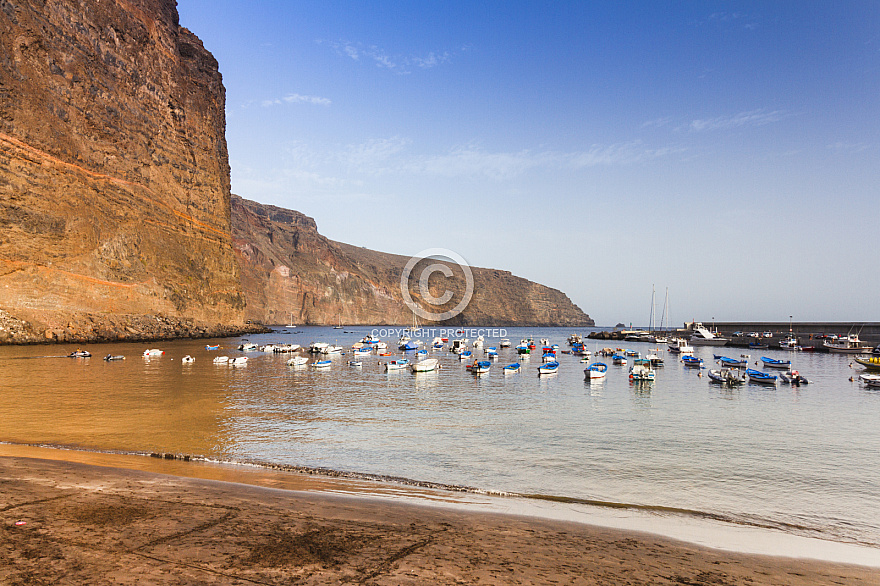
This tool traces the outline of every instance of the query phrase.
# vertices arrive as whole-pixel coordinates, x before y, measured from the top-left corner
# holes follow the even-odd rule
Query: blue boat
[[[506,373],[516,373],[521,371],[521,363],[512,363],[503,367],[503,371]]]
[[[399,350],[408,351],[417,350],[419,346],[419,342],[415,341],[407,341],[407,342],[399,346]]]
[[[779,360],[767,357],[762,356],[761,359],[765,367],[790,370],[791,366],[791,360]]]
[[[746,358],[737,359],[731,358],[724,356],[715,355],[714,358],[719,361],[722,367],[729,368],[745,367],[748,363]]]
[[[559,362],[552,362],[546,363],[539,367],[538,366],[538,371],[539,375],[542,374],[550,374],[558,372]]]
[[[543,362],[547,363],[556,361],[556,355],[553,353],[544,353],[542,357]]]
[[[491,361],[475,361],[473,365],[470,366],[470,369],[473,374],[480,374],[485,373],[490,371],[491,365]]]
[[[313,362],[309,365],[314,368],[327,368],[331,366],[333,361],[329,360],[321,360],[323,361],[319,361]]]
[[[218,350],[220,346],[218,345],[206,345],[205,348],[206,350],[210,351],[214,350]]]
[[[703,360],[689,355],[684,355],[681,359],[683,363],[687,366],[691,367],[702,368],[703,364]]]
[[[747,369],[746,372],[750,382],[753,382],[761,384],[773,385],[775,386],[777,378],[775,375],[773,375],[752,369]]]
[[[465,360],[469,359],[472,355],[472,352],[468,350],[461,353],[459,355],[460,360]]]
[[[585,370],[586,378],[593,379],[600,379],[605,378],[607,370],[607,365],[601,362],[597,362],[589,365]]]

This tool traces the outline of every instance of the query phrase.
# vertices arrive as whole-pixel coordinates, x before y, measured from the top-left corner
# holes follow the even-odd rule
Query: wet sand
[[[807,584],[880,584],[880,570],[870,568],[797,559],[739,554],[704,548],[649,534],[519,516],[468,512],[393,502],[386,499],[272,488],[73,462],[6,456],[0,458],[0,584],[135,584],[335,584],[345,582],[369,584]]]

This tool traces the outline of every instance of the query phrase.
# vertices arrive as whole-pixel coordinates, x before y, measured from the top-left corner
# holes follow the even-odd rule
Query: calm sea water
[[[679,509],[835,540],[880,545],[880,393],[848,379],[859,372],[846,356],[752,350],[752,365],[759,356],[788,357],[812,383],[798,388],[787,385],[728,388],[715,385],[662,349],[666,362],[653,383],[632,384],[624,367],[610,365],[606,381],[586,383],[579,358],[562,354],[559,374],[539,378],[540,352],[524,364],[523,373],[505,376],[500,367],[517,359],[514,348],[504,350],[490,373],[477,377],[469,374],[456,356],[446,351],[433,352],[444,368],[432,373],[384,372],[379,357],[364,358],[362,368],[348,366],[349,356],[338,356],[329,370],[287,367],[287,354],[250,353],[247,367],[216,366],[210,361],[217,355],[238,356],[239,339],[220,340],[221,351],[206,352],[204,340],[91,346],[92,359],[55,358],[73,347],[0,347],[0,441],[131,452],[176,452],[238,462],[251,461],[329,468],[509,492]],[[307,328],[249,337],[252,343],[334,341],[347,348],[372,329],[363,327],[346,329]],[[547,338],[564,348],[569,329],[508,328],[507,335],[515,345],[522,337]],[[742,349],[696,348],[696,354],[711,365],[713,352],[738,357]],[[147,360],[140,355],[147,346],[166,350],[163,356]],[[654,344],[627,342],[625,347],[647,353]],[[103,362],[101,355],[125,354],[125,361]],[[625,344],[587,342],[588,349]],[[194,365],[180,363],[186,353],[196,357]]]

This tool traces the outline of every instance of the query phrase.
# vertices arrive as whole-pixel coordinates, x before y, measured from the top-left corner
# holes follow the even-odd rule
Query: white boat
[[[635,359],[633,365],[630,369],[629,373],[629,377],[631,380],[648,381],[653,381],[655,377],[655,372],[647,359]]]
[[[823,345],[829,352],[838,353],[849,353],[853,354],[870,353],[872,348],[863,344],[856,333],[845,336],[838,336],[830,340],[826,340]]]
[[[228,362],[229,358],[226,356],[218,356],[213,359],[213,363],[216,364],[224,364]]]
[[[321,369],[328,368],[332,366],[332,360],[321,360],[310,363],[310,367]]]
[[[690,344],[694,346],[725,346],[729,341],[729,339],[721,336],[716,332],[712,332],[705,327],[699,322],[694,322],[691,326],[692,333],[690,339]]]
[[[259,351],[264,352],[275,352],[276,346],[275,344],[268,344],[261,347],[259,347]]]
[[[384,368],[386,372],[391,371],[402,370],[406,368],[409,363],[409,359],[400,359],[396,360],[392,360],[384,364]]]
[[[248,358],[243,356],[242,357],[238,357],[228,360],[228,364],[232,365],[239,366],[247,364],[248,360]]]
[[[330,346],[328,343],[320,342],[314,342],[310,344],[309,351],[311,353],[322,353],[324,349]]]
[[[468,350],[464,350],[466,351],[462,351],[459,355],[459,359],[463,361],[466,360],[470,359],[472,355],[472,352]]]
[[[302,366],[308,363],[309,358],[302,356],[297,356],[287,360],[287,366]]]
[[[181,360],[181,362],[186,364],[193,363],[195,359],[191,356],[189,355],[185,355]]]
[[[559,364],[558,362],[552,362],[541,365],[543,366],[538,367],[538,371],[539,375],[544,374],[552,374],[558,372]]]
[[[468,345],[469,339],[456,339],[458,340],[453,340],[451,344],[450,349],[453,353],[460,354],[466,350]]]
[[[358,360],[349,360],[348,362],[349,366],[358,367],[359,367],[363,366],[363,362]]]
[[[360,349],[355,350],[351,353],[356,357],[363,357],[370,356],[372,352],[368,349],[362,348]]]
[[[472,374],[482,374],[490,372],[491,367],[491,362],[487,361],[475,361],[469,368]]]
[[[499,346],[502,348],[506,348],[511,346],[511,344],[510,340],[505,338],[501,340]]]
[[[650,353],[646,355],[646,359],[650,362],[651,366],[656,368],[664,365],[664,361],[662,357],[658,354],[659,348],[653,348]]]
[[[798,348],[798,342],[796,337],[790,334],[788,337],[780,342],[780,349],[786,349],[792,350]]]
[[[334,345],[328,345],[321,350],[321,354],[326,355],[338,354],[342,354],[343,350],[343,347]]]
[[[257,344],[247,342],[249,343],[244,343],[240,345],[238,349],[241,351],[256,351],[257,349]]]
[[[148,357],[159,356],[164,354],[164,351],[163,351],[159,349],[148,349],[143,352],[143,356]]]
[[[675,353],[684,354],[693,354],[693,347],[688,344],[688,341],[682,338],[673,338],[667,343],[668,351]]]
[[[377,350],[383,350],[387,349],[387,345],[385,342],[379,341],[374,344]]]
[[[416,362],[410,365],[412,372],[427,372],[435,370],[438,368],[439,360],[434,358],[431,358]]]
[[[484,344],[484,338],[481,334],[473,343],[473,347],[476,349],[482,348]]]
[[[606,377],[607,369],[607,365],[600,362],[595,362],[597,363],[590,364],[584,371],[586,378],[593,379],[602,379]]]

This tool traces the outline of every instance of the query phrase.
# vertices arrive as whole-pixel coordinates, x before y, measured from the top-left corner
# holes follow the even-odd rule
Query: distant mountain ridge
[[[234,244],[239,256],[246,304],[245,313],[248,319],[265,323],[285,323],[291,319],[300,324],[369,324],[410,325],[413,321],[411,309],[405,304],[400,286],[401,274],[410,257],[375,251],[330,240],[319,233],[313,219],[298,212],[255,202],[232,195],[232,223]],[[513,275],[508,271],[471,267],[474,283],[473,297],[462,313],[445,322],[451,325],[593,326],[594,322],[562,292]],[[440,297],[444,291],[433,287],[448,288],[455,292],[454,300],[461,299],[465,284],[459,270],[453,278],[430,284],[434,297]],[[413,300],[422,301],[416,287],[410,290]]]

